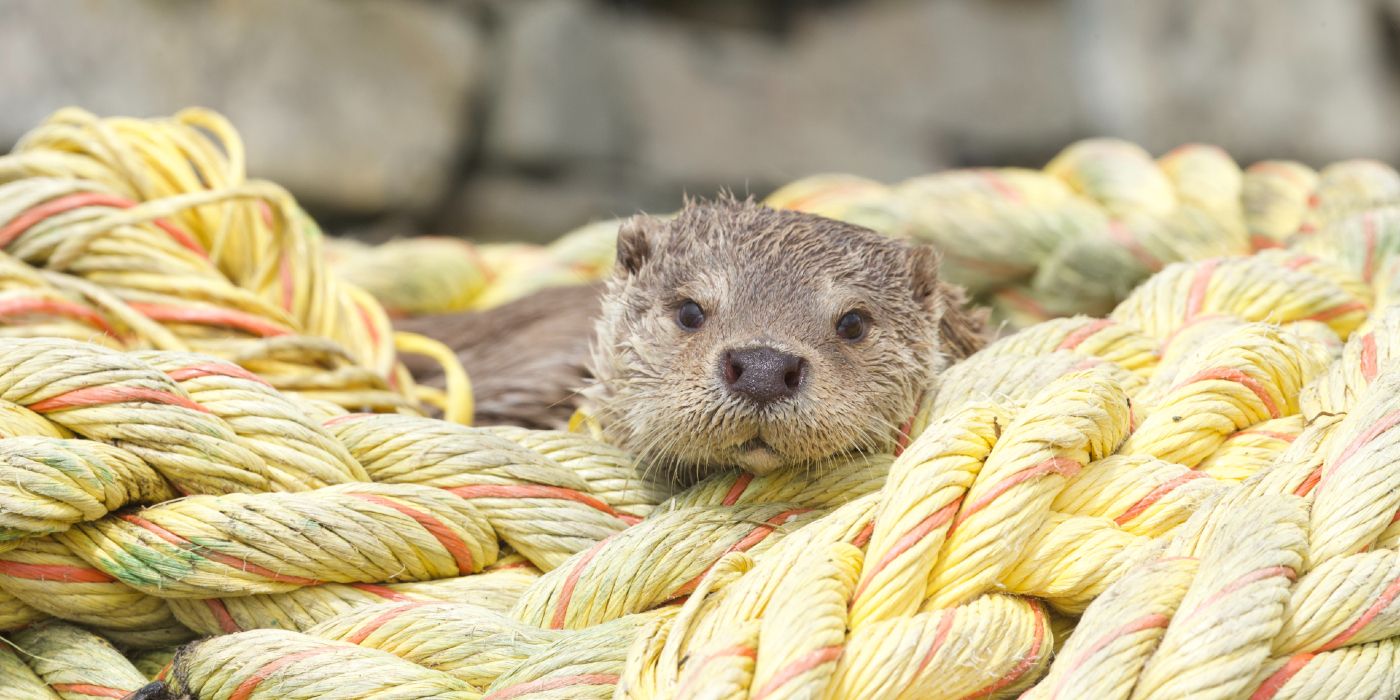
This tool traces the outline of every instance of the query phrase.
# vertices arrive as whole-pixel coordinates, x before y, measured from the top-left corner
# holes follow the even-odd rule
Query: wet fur
[[[938,279],[935,252],[830,219],[727,199],[690,204],[672,221],[636,216],[619,231],[617,269],[607,288],[593,346],[591,366],[594,382],[583,392],[609,440],[634,451],[643,463],[679,481],[692,481],[717,468],[739,466],[760,474],[782,466],[811,465],[846,451],[887,451],[949,360],[966,355],[980,345],[979,323],[948,304],[961,296]],[[717,367],[725,350],[764,344],[805,358],[810,365],[805,389],[790,399],[759,408],[726,390]],[[867,338],[854,344],[835,335],[835,321],[853,308],[867,312],[874,320]],[[674,323],[675,311],[685,299],[695,299],[706,311],[705,326],[691,333]],[[771,450],[742,449],[752,439],[760,438]]]
[[[472,380],[477,425],[506,424],[538,429],[562,428],[577,407],[577,391],[583,383],[594,322],[600,311],[602,285],[572,285],[545,289],[524,298],[487,311],[406,319],[395,324],[400,328],[434,337],[455,350]],[[443,382],[438,369],[422,358],[405,358],[416,376],[440,386]]]
[[[607,439],[634,452],[645,467],[677,483],[690,482],[715,469],[737,465],[759,474],[781,466],[810,465],[842,452],[890,450],[898,432],[948,363],[974,352],[983,344],[983,318],[965,311],[962,291],[939,280],[937,255],[931,248],[899,241],[850,224],[723,197],[711,202],[691,202],[672,220],[636,216],[620,227],[616,271],[602,294],[578,288],[554,289],[487,313],[412,321],[413,329],[438,337],[458,349],[476,388],[482,423],[503,422],[539,427],[560,423],[580,400],[569,389],[582,386],[582,402],[603,425]],[[810,367],[804,390],[791,399],[758,408],[727,392],[717,367],[724,350],[763,343],[805,357]],[[836,320],[852,309],[864,310],[874,320],[868,338],[852,344],[834,333]],[[674,322],[676,308],[688,298],[704,307],[707,321],[699,331],[687,332]],[[597,320],[592,333],[576,331],[584,312]],[[757,436],[772,449],[756,451],[739,448]],[[593,336],[585,373],[579,352]]]

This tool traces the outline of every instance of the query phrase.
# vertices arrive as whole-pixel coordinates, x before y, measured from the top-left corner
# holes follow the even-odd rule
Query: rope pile
[[[933,242],[945,258],[944,275],[993,309],[995,317],[1014,328],[1076,314],[1105,315],[1136,286],[1171,263],[1250,253],[1284,246],[1295,234],[1327,233],[1301,249],[1310,253],[1328,245],[1338,252],[1336,262],[1362,273],[1363,281],[1386,280],[1376,291],[1387,301],[1400,279],[1400,263],[1382,263],[1400,211],[1384,207],[1400,202],[1400,174],[1385,164],[1361,159],[1339,162],[1317,171],[1293,161],[1263,161],[1242,169],[1228,154],[1212,146],[1188,144],[1155,159],[1135,144],[1111,139],[1088,139],[1069,146],[1042,169],[996,168],[949,170],[888,185],[852,175],[826,174],[801,179],[779,188],[764,200],[769,206],[806,211],[859,224],[889,235]],[[349,242],[334,243],[332,265],[341,275],[368,290],[396,315],[408,316],[490,308],[546,286],[596,280],[611,270],[617,221],[600,221],[572,231],[549,245],[501,244],[476,245],[453,239],[407,239],[375,247]],[[1351,215],[1374,210],[1369,223]]]
[[[290,347],[138,314],[166,334],[130,331],[125,311],[159,291],[100,251],[123,236],[168,235],[153,219],[43,236],[12,258],[15,279],[41,280],[64,301],[84,304],[121,332],[84,343],[84,315],[29,313],[12,318],[0,340],[0,671],[5,698],[281,698],[984,698],[1319,698],[1394,697],[1400,690],[1400,386],[1400,305],[1388,306],[1400,252],[1382,176],[1352,165],[1301,184],[1283,176],[1237,190],[1244,234],[1288,240],[1280,250],[1168,263],[1100,317],[1076,316],[1038,322],[948,370],[920,435],[897,455],[855,455],[761,477],[725,471],[673,496],[639,480],[627,455],[580,434],[468,426],[414,415],[410,388],[378,403],[340,381],[378,371],[365,364],[318,365]],[[1115,148],[1073,151],[1042,173],[1003,174],[1030,203],[1062,205],[1073,219],[1097,207],[1128,219],[1144,209],[1177,227],[1231,206],[1214,188],[1232,173],[1217,152],[1188,150],[1144,168]],[[160,304],[266,298],[220,266],[221,292],[171,292]],[[217,260],[268,260],[243,225],[206,248],[241,252]],[[219,199],[156,216],[259,216]],[[1173,232],[1147,227],[1141,245],[1188,240]],[[973,193],[999,181],[962,175],[947,181]],[[873,194],[864,216],[894,211]],[[62,257],[74,240],[99,253]],[[44,151],[86,177],[97,170]],[[29,226],[67,224],[60,212]]]
[[[69,337],[115,348],[201,352],[231,360],[278,389],[360,410],[417,411],[425,397],[463,414],[469,398],[458,385],[448,397],[416,391],[406,370],[396,360],[396,337],[381,306],[367,293],[341,281],[327,269],[321,231],[284,190],[270,182],[246,179],[243,143],[222,116],[193,108],[164,120],[102,119],[72,108],[59,111],[21,139],[11,154],[0,157],[0,319],[5,337]],[[423,347],[424,339],[408,338],[408,349]]]
[[[1213,146],[1185,145],[1155,159],[1137,145],[1113,139],[1091,139],[1072,144],[1041,170],[1010,168],[954,170],[915,178],[891,186],[846,175],[819,175],[787,185],[767,197],[771,206],[803,210],[858,223],[892,235],[930,241],[944,253],[944,275],[967,289],[1014,328],[1053,318],[1078,314],[1105,315],[1141,282],[1172,263],[1241,254],[1280,247],[1295,237],[1326,231],[1329,240],[1357,242],[1341,223],[1354,214],[1400,202],[1400,173],[1369,159],[1338,162],[1318,171],[1292,161],[1262,161],[1242,170],[1228,154]],[[1349,256],[1364,256],[1362,246]],[[1350,228],[1366,228],[1354,219]]]
[[[549,286],[583,283],[600,279],[610,271],[615,257],[614,239],[620,220],[606,220],[583,226],[546,245],[515,243],[476,244],[460,239],[427,236],[394,240],[376,247],[348,239],[332,239],[326,249],[329,263],[338,276],[371,293],[393,317],[404,317],[491,308]]]
[[[87,697],[61,688],[75,683],[125,694],[131,684],[110,679],[51,680],[38,662],[57,658],[61,670],[91,655],[93,634],[135,653],[182,643],[195,637],[264,629],[299,632],[383,603],[412,607],[439,601],[469,601],[472,614],[503,616],[542,574],[642,519],[661,496],[628,476],[636,469],[621,452],[579,434],[477,428],[407,415],[298,410],[298,403],[232,362],[184,351],[122,351],[60,338],[0,338],[0,398],[10,415],[0,447],[0,629],[18,631],[9,641],[28,665],[63,697]],[[344,656],[386,689],[418,677],[391,656],[382,670],[353,648]],[[421,680],[426,698],[475,687],[454,682]],[[256,643],[258,649],[308,650],[304,642],[276,636]],[[75,628],[44,620],[50,617],[83,626],[83,641],[66,633],[50,638],[43,630]],[[325,688],[306,679],[306,698]],[[265,692],[290,692],[274,684]]]

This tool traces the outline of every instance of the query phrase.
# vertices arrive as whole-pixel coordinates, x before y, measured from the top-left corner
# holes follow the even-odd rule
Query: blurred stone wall
[[[760,195],[800,175],[835,170],[892,180],[947,167],[989,164],[1040,165],[1071,140],[1090,135],[1121,135],[1158,153],[1186,141],[1217,142],[1243,161],[1288,156],[1316,164],[1359,155],[1400,163],[1400,57],[1395,36],[1400,0],[926,0],[200,0],[0,0],[0,148],[6,148],[47,114],[70,103],[102,114],[161,115],[191,104],[212,107],[229,116],[245,137],[252,173],[285,184],[333,228],[375,237],[424,231],[488,238],[547,239],[592,218],[675,207],[683,193],[708,194],[722,187]]]

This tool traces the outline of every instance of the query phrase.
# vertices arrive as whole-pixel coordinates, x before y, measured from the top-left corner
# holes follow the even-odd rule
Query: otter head
[[[620,226],[616,269],[606,291],[592,351],[593,385],[585,392],[608,439],[634,452],[647,468],[662,470],[674,482],[690,482],[714,469],[735,466],[760,475],[785,466],[808,465],[848,451],[889,451],[950,358],[965,356],[980,343],[979,323],[960,309],[961,293],[939,281],[935,251],[833,220],[724,198],[713,202],[690,203],[672,220],[636,216]]]

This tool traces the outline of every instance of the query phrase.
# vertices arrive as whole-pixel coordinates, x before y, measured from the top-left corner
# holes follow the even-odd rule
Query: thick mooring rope
[[[1317,171],[1276,161],[1240,170],[1220,151],[1195,146],[1155,159],[1116,141],[1077,144],[1042,171],[961,171],[891,186],[840,176],[801,181],[773,200],[935,240],[948,249],[947,267],[1008,310],[1020,293],[1057,312],[1095,311],[1033,324],[951,369],[930,405],[928,425],[899,455],[849,455],[812,468],[762,476],[722,472],[674,496],[640,479],[628,455],[579,433],[472,427],[411,415],[418,391],[391,387],[366,325],[322,334],[318,313],[354,326],[353,304],[372,303],[318,271],[282,287],[279,222],[297,220],[270,191],[187,176],[242,157],[187,142],[223,127],[186,115],[179,129],[62,117],[0,166],[0,223],[24,217],[0,267],[0,332],[0,669],[5,697],[262,699],[279,698],[1057,698],[1388,698],[1400,693],[1400,430],[1400,307],[1389,306],[1400,267],[1400,180],[1386,167],[1358,160]],[[468,307],[487,306],[549,280],[519,261],[518,274],[462,276]],[[137,244],[188,293],[112,268],[119,247]],[[597,275],[605,224],[547,254]],[[290,331],[257,339],[248,318]],[[134,205],[92,204],[91,194],[111,192]],[[76,174],[83,186],[44,180],[57,172]],[[85,204],[34,209],[78,193]],[[210,324],[209,307],[241,312]],[[523,251],[472,252],[499,262]]]
[[[349,406],[389,410],[414,408],[418,401],[406,371],[395,360],[395,338],[383,309],[370,295],[337,279],[323,259],[321,232],[285,191],[272,183],[246,179],[243,147],[237,133],[221,116],[194,108],[163,120],[101,119],[79,109],[64,109],[22,138],[12,153],[0,158],[0,318],[7,322],[6,333],[92,340],[115,347],[208,352],[238,362],[278,388],[331,397]],[[455,385],[451,405],[470,400]]]

